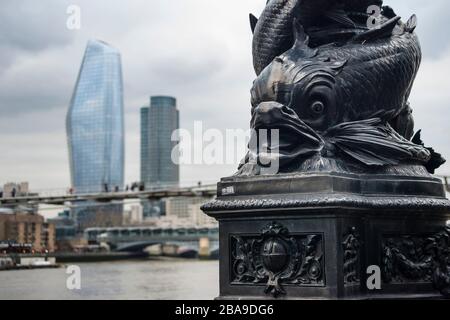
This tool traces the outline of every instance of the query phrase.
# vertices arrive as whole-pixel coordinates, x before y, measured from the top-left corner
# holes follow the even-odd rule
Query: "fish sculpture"
[[[259,20],[251,16],[251,24],[254,32],[253,47],[254,65],[257,76],[252,89],[252,128],[256,130],[265,129],[278,129],[280,137],[278,142],[269,143],[266,151],[250,150],[239,169],[238,175],[258,174],[258,168],[276,153],[283,172],[305,169],[305,162],[311,168],[316,169],[325,163],[333,163],[363,170],[405,164],[424,167],[431,173],[446,161],[431,148],[425,147],[420,138],[420,133],[414,137],[414,122],[408,99],[422,58],[419,40],[414,32],[417,22],[415,14],[404,24],[390,7],[379,7],[379,15],[372,12],[373,6],[381,6],[383,1],[373,0],[269,0]],[[373,18],[376,26],[371,27],[368,22]]]

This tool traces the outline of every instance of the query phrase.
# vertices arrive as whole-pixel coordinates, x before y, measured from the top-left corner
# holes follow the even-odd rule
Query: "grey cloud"
[[[53,50],[49,50],[44,53],[31,54],[28,56],[20,58],[20,62],[15,63],[0,75],[0,114],[4,116],[40,112],[65,106],[67,106],[78,70],[78,66],[73,63],[67,63],[67,61],[80,61],[82,54],[69,49],[57,49]]]
[[[54,54],[58,51],[62,53],[74,40],[75,34],[66,28],[66,21],[67,17],[65,1],[53,1],[51,5],[44,5],[42,1],[22,0],[7,0],[2,2],[0,13],[0,116],[4,116],[50,109],[67,102],[67,76],[69,68],[64,66],[65,59],[70,56],[66,53],[62,55]]]
[[[416,31],[419,35],[424,55],[424,59],[430,59],[437,58],[443,55],[450,46],[450,37],[448,36],[449,22],[450,2],[447,0],[435,0],[431,1],[417,0],[385,0],[384,3],[393,7],[398,15],[402,16],[402,18],[405,22],[412,14],[418,15],[418,26]]]
[[[67,17],[66,12],[67,5],[62,1],[53,1],[51,6],[45,5],[41,1],[23,0],[3,0],[0,12],[0,52],[4,52],[0,57],[2,62],[6,61],[10,63],[15,60],[10,58],[12,55],[17,56],[21,54],[34,53],[56,46],[66,45],[71,42],[73,38],[73,34],[66,29],[66,21]],[[3,69],[9,65],[2,64]]]
[[[81,7],[82,27],[80,31],[72,32],[65,29],[65,9],[70,1],[61,1],[57,8],[47,9],[50,7],[30,0],[19,2],[16,6],[11,0],[2,12],[8,18],[1,23],[9,29],[21,29],[21,36],[2,34],[9,39],[4,42],[3,59],[1,63],[8,62],[9,68],[0,73],[0,113],[5,114],[14,114],[22,112],[36,112],[53,108],[66,108],[71,94],[86,42],[89,38],[98,38],[106,41],[117,47],[122,52],[126,99],[132,100],[139,96],[148,95],[152,92],[175,92],[182,95],[196,94],[210,91],[214,81],[227,68],[234,68],[230,64],[230,39],[233,45],[245,38],[245,55],[250,57],[250,44],[233,22],[236,18],[216,12],[220,17],[215,17],[212,13],[199,10],[201,4],[208,10],[213,10],[222,6],[210,1],[198,0],[184,1],[176,3],[135,0],[125,7],[123,1],[72,1]],[[22,23],[11,22],[11,12],[20,12],[27,18],[32,11],[34,19],[23,19]],[[246,33],[250,33],[246,13],[239,18]],[[37,21],[45,21],[45,25],[37,29]],[[40,33],[41,28],[46,31],[46,40]],[[234,6],[227,4],[225,9],[229,12]]]

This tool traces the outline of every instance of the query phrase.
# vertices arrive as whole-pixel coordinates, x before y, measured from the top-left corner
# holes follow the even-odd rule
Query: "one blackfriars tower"
[[[124,181],[124,118],[123,85],[120,52],[102,41],[92,40],[88,42],[71,101],[66,121],[71,176],[73,192],[78,193],[89,193],[118,191],[123,189]],[[74,212],[81,229],[91,226],[107,226],[120,224],[122,212],[122,205],[100,206],[90,206],[86,205],[76,205]]]

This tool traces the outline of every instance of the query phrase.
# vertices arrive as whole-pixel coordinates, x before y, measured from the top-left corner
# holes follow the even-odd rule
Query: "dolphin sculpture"
[[[280,133],[279,145],[268,147],[278,154],[282,170],[291,171],[292,167],[309,161],[309,168],[317,168],[316,163],[333,162],[369,167],[395,166],[406,163],[419,165],[432,172],[446,161],[431,148],[425,148],[418,134],[411,140],[414,133],[414,124],[408,100],[422,57],[419,41],[415,33],[417,19],[414,15],[405,23],[388,7],[383,7],[376,19],[377,27],[370,28],[366,22],[371,16],[368,6],[383,4],[378,0],[269,0],[260,18],[251,17],[251,24],[254,31],[253,47],[254,67],[258,76],[254,82],[252,90],[252,129],[278,129]],[[240,166],[239,174],[254,174],[254,165],[247,166],[256,157],[262,158],[266,154],[251,150]]]

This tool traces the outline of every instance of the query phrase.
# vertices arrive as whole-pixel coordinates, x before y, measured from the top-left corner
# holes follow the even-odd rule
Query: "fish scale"
[[[336,87],[349,108],[343,109],[347,111],[346,120],[357,120],[350,114],[374,113],[391,109],[397,113],[401,111],[408,98],[414,79],[419,67],[421,55],[420,48],[416,37],[406,34],[389,40],[382,40],[373,45],[363,46],[358,48],[352,47],[347,48],[343,47],[338,50],[325,50],[320,52],[320,56],[324,56],[339,60],[348,60],[347,65],[336,78]],[[358,101],[370,101],[365,105],[361,105]],[[366,72],[369,67],[372,72]],[[376,97],[371,100],[366,97]]]
[[[255,71],[258,76],[263,69],[269,65],[274,58],[287,51],[293,45],[293,22],[296,17],[305,28],[315,23],[316,19],[333,7],[339,5],[349,11],[361,11],[365,12],[370,5],[382,5],[382,0],[269,0],[260,18],[255,27],[253,41],[253,62]]]
[[[254,66],[256,74],[259,75],[264,68],[276,57],[289,49],[292,42],[292,26],[294,18],[295,9],[298,4],[299,0],[271,0],[266,6],[256,26],[253,41],[253,48]]]

